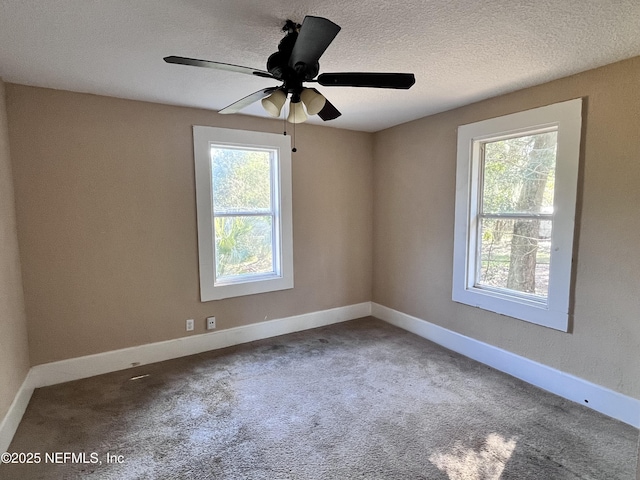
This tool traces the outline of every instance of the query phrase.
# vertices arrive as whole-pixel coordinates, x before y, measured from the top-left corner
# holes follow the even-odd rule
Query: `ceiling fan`
[[[416,82],[412,73],[365,73],[357,72],[325,73],[319,74],[319,59],[342,28],[326,18],[306,15],[301,25],[288,19],[282,30],[287,33],[278,45],[278,50],[268,58],[266,71],[225,63],[174,56],[164,57],[166,63],[204,67],[241,73],[282,81],[280,86],[261,89],[235,102],[219,111],[222,115],[236,113],[261,99],[263,107],[272,117],[279,117],[286,100],[290,96],[289,114],[287,120],[292,123],[301,123],[307,119],[307,115],[317,115],[324,121],[332,120],[342,115],[317,89],[304,87],[302,83],[311,82],[327,87],[342,86],[400,89],[408,89]]]

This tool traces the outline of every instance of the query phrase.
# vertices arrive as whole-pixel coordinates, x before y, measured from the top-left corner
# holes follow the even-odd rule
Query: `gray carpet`
[[[38,452],[44,457],[38,465],[0,465],[1,479],[129,479],[471,479],[476,480],[509,479],[634,479],[638,430],[526,384],[378,320],[367,318],[36,390],[9,451]],[[52,463],[43,455],[54,452],[85,452],[87,463]],[[106,453],[121,455],[122,463],[106,463]]]

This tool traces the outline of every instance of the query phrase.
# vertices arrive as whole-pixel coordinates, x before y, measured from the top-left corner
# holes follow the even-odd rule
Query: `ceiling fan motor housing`
[[[267,63],[267,71],[272,74],[275,78],[285,82],[285,89],[291,92],[296,90],[298,86],[301,87],[301,82],[313,79],[319,72],[319,61],[310,66],[303,62],[299,62],[292,67],[289,63],[293,49],[298,38],[299,30],[301,26],[288,19],[283,29],[286,33],[278,46],[278,51],[269,56]]]
[[[298,36],[298,28],[291,20],[287,20],[286,26],[282,28],[286,33],[278,45],[278,51],[269,56],[267,63],[267,71],[280,80],[284,80],[290,56]]]

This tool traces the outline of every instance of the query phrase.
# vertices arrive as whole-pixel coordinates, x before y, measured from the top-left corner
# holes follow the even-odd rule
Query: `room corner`
[[[4,81],[0,78],[0,445],[0,451],[6,450],[28,401],[21,392],[23,384],[29,371],[29,364],[26,317],[24,303],[16,223],[15,203],[8,135],[8,127]]]

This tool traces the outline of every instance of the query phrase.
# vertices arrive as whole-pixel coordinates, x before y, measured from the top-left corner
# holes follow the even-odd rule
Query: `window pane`
[[[479,244],[481,261],[478,285],[512,290],[535,295],[546,298],[548,293],[551,236],[552,224],[551,220],[523,219],[481,219]]]
[[[237,216],[233,217],[214,217],[215,227],[215,246],[216,276],[217,280],[232,276],[274,273],[272,241],[272,216]]]
[[[482,190],[482,213],[553,213],[557,133],[556,131],[484,143],[483,185]]]
[[[271,152],[211,147],[213,186],[213,201],[215,213],[248,211],[270,211],[271,205]]]

